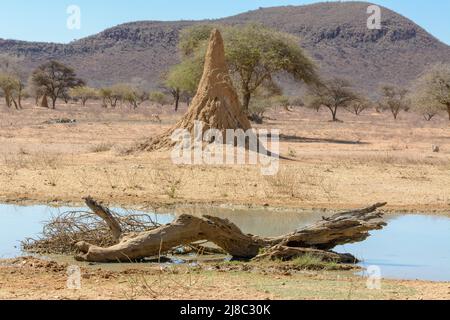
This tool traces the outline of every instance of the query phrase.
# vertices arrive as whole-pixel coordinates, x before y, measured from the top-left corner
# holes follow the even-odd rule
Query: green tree
[[[80,100],[83,106],[85,106],[88,100],[93,99],[95,99],[99,97],[99,93],[97,89],[85,86],[80,86],[82,87],[77,87],[70,89],[69,93],[71,98],[75,99]]]
[[[32,81],[36,87],[44,89],[47,96],[51,98],[53,110],[56,106],[56,102],[58,98],[63,98],[68,95],[68,90],[76,87],[85,85],[84,81],[77,77],[75,71],[71,68],[59,62],[53,60],[40,66],[32,73]]]
[[[298,45],[299,40],[293,36],[273,30],[258,24],[251,24],[243,26],[224,26],[220,27],[224,38],[226,58],[234,84],[241,94],[243,107],[247,112],[252,97],[261,86],[272,86],[274,82],[274,75],[284,72],[290,74],[294,79],[311,84],[319,84],[319,78],[316,71],[316,66]],[[186,62],[202,65],[209,35],[214,25],[200,25],[183,30],[180,37],[180,49],[184,59],[182,66]],[[196,86],[202,73],[198,77],[188,76],[195,79]]]
[[[323,107],[327,108],[331,113],[332,117],[332,121],[338,121],[337,114],[338,110],[348,108],[358,97],[356,93],[354,92],[351,84],[348,80],[340,78],[333,78],[325,81],[321,84],[310,88],[310,92],[306,98],[306,106],[317,110]]]
[[[159,105],[162,106],[167,103],[167,99],[166,95],[163,92],[157,91],[150,93],[150,97],[149,99],[151,102]]]
[[[22,59],[18,57],[5,54],[0,54],[0,88],[2,91],[7,106],[11,107],[13,103],[16,109],[21,109],[22,107],[21,102],[24,90],[24,84],[21,77],[23,73],[21,66]]]
[[[450,64],[437,64],[431,68],[428,72],[425,73],[417,80],[413,96],[413,101],[416,108],[423,108],[426,112],[432,111],[435,115],[438,110],[447,112],[450,120]]]
[[[164,85],[168,89],[174,100],[174,105],[175,111],[178,111],[180,99],[183,95],[189,100],[195,95],[197,88],[199,82],[202,75],[202,60],[198,56],[194,57],[185,58],[183,62],[179,64],[172,67],[167,74],[164,80]]]
[[[20,79],[12,75],[8,74],[0,73],[0,88],[2,91],[7,107],[11,108],[13,104],[17,110],[22,109],[21,102],[22,92],[23,88],[23,84]]]

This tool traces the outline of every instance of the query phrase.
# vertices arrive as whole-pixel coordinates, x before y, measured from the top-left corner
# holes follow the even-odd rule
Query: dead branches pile
[[[26,239],[21,243],[23,251],[39,254],[73,254],[77,252],[76,243],[83,240],[104,247],[113,246],[116,242],[109,227],[105,220],[87,211],[69,211],[52,217],[49,221],[44,222],[43,231],[39,238],[35,239],[31,238]],[[122,230],[127,233],[138,233],[154,229],[161,226],[154,221],[150,215],[144,214],[129,213],[122,215],[112,212],[113,217],[118,221]]]

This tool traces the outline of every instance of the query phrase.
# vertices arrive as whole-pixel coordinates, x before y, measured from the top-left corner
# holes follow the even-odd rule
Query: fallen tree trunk
[[[387,203],[380,203],[367,208],[338,214],[329,218],[325,218],[313,225],[283,236],[270,238],[265,238],[249,234],[244,234],[236,225],[225,219],[206,215],[200,218],[189,215],[182,215],[172,223],[149,231],[127,235],[119,235],[120,241],[115,245],[108,248],[103,248],[83,242],[77,243],[77,247],[81,253],[75,258],[80,261],[99,262],[127,262],[153,256],[158,256],[176,247],[203,240],[212,242],[234,257],[249,259],[257,257],[264,248],[264,254],[279,258],[294,256],[296,251],[298,255],[304,254],[306,250],[287,250],[286,248],[304,248],[315,249],[311,253],[318,254],[319,250],[328,250],[338,245],[361,241],[369,237],[369,231],[383,228],[386,224],[382,219],[382,213],[376,210]],[[111,229],[117,234],[116,224],[110,220],[115,218],[111,215],[105,214],[108,210],[91,199],[87,198],[88,205],[94,213],[106,220]],[[324,251],[321,256],[334,257],[340,262],[347,261],[356,261],[356,259],[347,255],[340,255]]]

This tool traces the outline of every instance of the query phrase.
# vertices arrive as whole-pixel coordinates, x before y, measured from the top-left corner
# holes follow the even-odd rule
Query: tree
[[[9,74],[0,73],[0,88],[3,93],[7,107],[10,108],[14,104],[15,108],[18,110],[22,108],[21,101],[23,86],[21,80],[14,76]]]
[[[32,81],[37,88],[44,88],[46,95],[51,98],[53,110],[56,106],[56,102],[58,98],[64,98],[68,93],[69,89],[85,85],[84,81],[78,78],[77,77],[75,71],[71,68],[59,62],[53,60],[40,66],[32,73]]]
[[[410,107],[410,102],[408,98],[407,99],[408,90],[403,88],[392,85],[383,85],[381,88],[381,92],[382,96],[379,102],[380,108],[390,110],[395,120],[397,120],[398,116],[401,111],[408,111]]]
[[[95,98],[99,97],[99,93],[97,89],[85,86],[80,86],[82,87],[77,87],[70,89],[69,93],[71,98],[75,99],[80,100],[83,106],[85,106],[88,100],[93,99],[97,99]]]
[[[120,84],[117,84],[110,87],[102,88],[100,90],[100,98],[101,96],[103,102],[102,103],[103,107],[107,108],[109,105],[112,109],[116,107],[118,102],[123,100],[126,93],[126,89],[124,89],[124,86]]]
[[[416,82],[413,98],[414,104],[421,106],[426,110],[435,112],[439,110],[447,112],[450,120],[450,64],[437,64],[419,78]]]
[[[425,104],[413,104],[413,108],[418,111],[421,112],[423,116],[426,121],[430,121],[442,111],[442,109],[439,105]]]
[[[323,83],[316,86],[311,86],[309,95],[306,98],[306,106],[317,110],[323,107],[327,108],[331,113],[332,117],[332,121],[338,121],[337,115],[338,109],[346,109],[358,98],[357,94],[353,91],[351,83],[348,80],[340,78],[333,78],[323,82]]]
[[[372,104],[369,100],[362,97],[356,97],[356,99],[352,101],[346,109],[347,111],[356,115],[357,116],[367,109],[369,109],[372,105]]]
[[[225,51],[227,63],[235,86],[241,94],[243,108],[247,112],[252,97],[260,86],[270,86],[274,84],[273,76],[281,72],[285,72],[291,75],[294,79],[316,85],[319,81],[315,65],[298,45],[298,39],[290,35],[273,30],[258,24],[250,24],[245,26],[221,27],[226,44]],[[214,26],[200,25],[183,30],[180,37],[180,48],[184,58],[193,63],[202,64],[207,41],[210,33]]]
[[[202,60],[197,57],[187,58],[181,63],[172,67],[169,71],[165,77],[164,84],[168,89],[174,100],[174,105],[175,111],[178,111],[180,99],[183,95],[189,100],[195,95],[197,88],[199,82],[202,75]]]
[[[24,88],[24,84],[21,77],[23,71],[21,67],[21,62],[22,60],[18,57],[5,54],[0,54],[0,88],[2,91],[5,99],[6,105],[10,108],[13,103],[16,109],[21,109],[22,107],[21,101],[22,99]]]
[[[122,84],[115,86],[115,90],[113,87],[113,92],[116,91],[117,96],[119,96],[123,102],[127,102],[131,108],[136,109],[143,103],[148,100],[149,100],[149,94],[147,91],[137,88],[131,86],[126,84]]]
[[[167,99],[166,95],[163,92],[157,91],[150,93],[150,97],[149,100],[154,103],[159,105],[162,106],[167,103]]]

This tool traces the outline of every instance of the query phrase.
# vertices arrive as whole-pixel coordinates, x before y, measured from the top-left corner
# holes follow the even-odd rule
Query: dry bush
[[[113,147],[113,144],[111,143],[101,143],[94,145],[90,146],[89,151],[92,153],[101,153],[110,151]]]
[[[265,176],[265,180],[267,183],[269,188],[266,192],[267,195],[272,195],[285,196],[293,198],[304,198],[307,193],[307,188],[304,188],[303,185],[307,185],[311,183],[309,176],[305,174],[304,170],[292,167],[286,166],[280,168],[278,174],[271,176]]]
[[[73,254],[77,252],[75,245],[78,241],[84,241],[102,247],[107,247],[115,244],[108,226],[102,219],[89,212],[79,211],[71,211],[52,217],[49,221],[45,222],[42,234],[38,239],[25,239],[22,243],[22,247],[24,251],[41,254]],[[133,214],[121,215],[113,213],[114,217],[118,220],[124,232],[129,233],[147,231],[158,227],[158,224],[153,221],[150,215],[142,214]]]
[[[184,179],[184,174],[179,172],[172,172],[167,168],[163,169],[158,169],[154,171],[152,176],[153,184],[158,187],[161,193],[168,196],[169,198],[174,199],[178,197],[180,189],[182,188],[185,182]]]
[[[146,275],[145,273],[134,275],[128,277],[128,289],[123,292],[126,299],[130,300],[137,299],[141,297],[149,297],[155,299],[170,296],[172,297],[178,293],[185,295],[187,291],[197,288],[203,287],[202,275],[201,268],[197,266],[182,267],[173,266],[162,268],[155,275]]]

